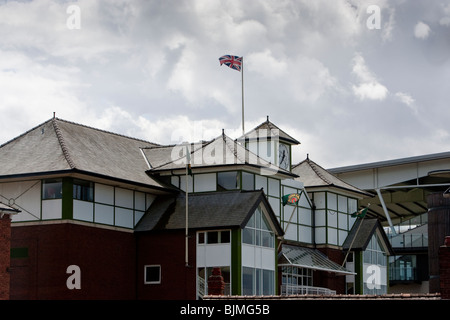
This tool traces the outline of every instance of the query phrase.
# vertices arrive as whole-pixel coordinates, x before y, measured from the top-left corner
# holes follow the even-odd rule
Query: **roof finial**
[[[223,127],[222,130],[222,135],[225,136],[224,129]]]
[[[267,115],[267,122],[269,122],[269,115]]]
[[[307,153],[307,160],[309,160],[309,153]]]
[[[53,112],[53,118],[54,120],[56,116],[56,112]]]

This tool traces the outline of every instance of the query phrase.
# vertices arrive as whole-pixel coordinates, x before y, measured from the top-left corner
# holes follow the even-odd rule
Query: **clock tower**
[[[291,163],[292,159],[291,154],[291,149],[292,145],[298,145],[300,142],[286,133],[270,121],[267,115],[267,120],[240,138],[238,140],[244,143],[246,148],[250,151],[256,154],[261,158],[274,164],[283,170],[290,172],[291,170]]]

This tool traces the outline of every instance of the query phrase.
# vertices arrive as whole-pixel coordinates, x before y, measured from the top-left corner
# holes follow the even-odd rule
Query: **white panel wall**
[[[259,268],[260,269],[275,270],[275,249],[271,248],[259,247],[251,245],[246,244],[242,244],[242,266],[245,267]]]
[[[10,205],[22,211],[18,214],[12,216],[12,222],[36,220],[40,219],[41,215],[41,180],[33,180],[29,181],[8,183],[0,183],[0,201]]]
[[[93,208],[94,210],[94,204],[91,202],[77,200],[73,200],[73,218],[77,220],[80,220],[92,222],[94,219],[94,213]]]
[[[95,205],[95,222],[104,224],[113,225],[114,223],[114,207],[108,205],[96,204]]]
[[[133,208],[133,191],[128,189],[116,188],[115,191],[115,205],[118,206],[128,208]]]
[[[106,204],[114,205],[114,187],[106,185],[104,185],[96,183],[95,186],[95,202],[98,202]]]
[[[197,244],[197,267],[203,267],[226,266],[231,266],[231,246],[229,242],[224,244]]]
[[[216,191],[217,182],[216,179],[216,174],[214,173],[210,173],[208,174],[196,174],[194,177],[194,186],[195,192],[199,192]]]
[[[116,207],[115,210],[115,225],[128,228],[132,228],[133,226],[133,210],[132,210]]]
[[[60,199],[55,199],[51,200],[43,200],[42,203],[42,218],[43,220],[54,219],[61,219],[62,217],[62,200]]]

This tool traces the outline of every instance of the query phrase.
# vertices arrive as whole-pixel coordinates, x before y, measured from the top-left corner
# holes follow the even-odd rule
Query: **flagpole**
[[[244,59],[242,56],[241,69],[241,81],[242,89],[241,87],[242,93],[242,132],[243,136],[245,134],[244,125]]]
[[[187,267],[189,266],[188,259],[188,192],[189,194],[188,186],[189,188],[188,179],[188,165],[189,167],[188,158],[188,147],[186,146],[186,194],[185,204],[186,208],[185,217],[185,266]]]
[[[291,213],[290,218],[284,229],[284,233],[286,233],[287,229],[289,226],[293,217],[293,215],[297,207],[294,204],[294,207]],[[278,246],[277,251],[279,250],[282,244],[282,241],[280,241]]]

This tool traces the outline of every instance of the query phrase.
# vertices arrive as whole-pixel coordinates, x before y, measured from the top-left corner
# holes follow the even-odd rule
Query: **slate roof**
[[[147,175],[148,166],[139,148],[157,146],[153,143],[74,123],[57,118],[53,118],[0,146],[0,178],[15,176],[73,172],[80,172],[144,185],[156,188],[166,189],[164,185]]]
[[[245,134],[239,138],[238,137],[238,141],[246,139],[250,140],[255,139],[262,133],[258,130],[266,130],[267,134],[270,136],[271,132],[282,141],[292,144],[293,144],[297,145],[301,143],[299,141],[288,134],[270,121],[268,116],[267,120]]]
[[[371,239],[377,228],[380,232],[377,234],[383,239],[381,239],[384,243],[385,247],[390,254],[393,255],[393,250],[380,222],[376,219],[370,219],[366,218],[364,219],[357,219],[343,244],[343,249],[348,250],[351,245],[351,250],[365,250]]]
[[[195,173],[195,168],[200,168],[220,166],[246,165],[261,169],[279,173],[289,177],[297,177],[297,175],[283,169],[261,158],[245,148],[241,144],[222,133],[220,136],[210,141],[190,145],[190,151],[191,167]],[[157,173],[163,171],[167,171],[186,168],[185,149],[187,147],[180,145],[172,145],[168,146],[155,146],[142,149],[144,154],[152,168],[148,171],[151,173]]]
[[[339,178],[335,176],[319,165],[308,158],[296,165],[292,165],[292,172],[297,174],[300,177],[296,179],[304,183],[305,188],[322,187],[333,187],[354,193],[358,194],[361,197],[373,197],[374,195],[370,193],[353,186],[347,183]]]
[[[262,190],[250,191],[242,191],[238,190],[221,192],[188,194],[189,215],[188,224],[190,229],[227,228],[243,228],[246,224],[260,203],[262,202],[269,213],[269,217],[277,235],[282,235],[283,232]],[[179,193],[178,196],[160,196],[154,201],[143,217],[135,228],[136,232],[178,229],[184,229],[186,209],[185,202],[185,193]]]

